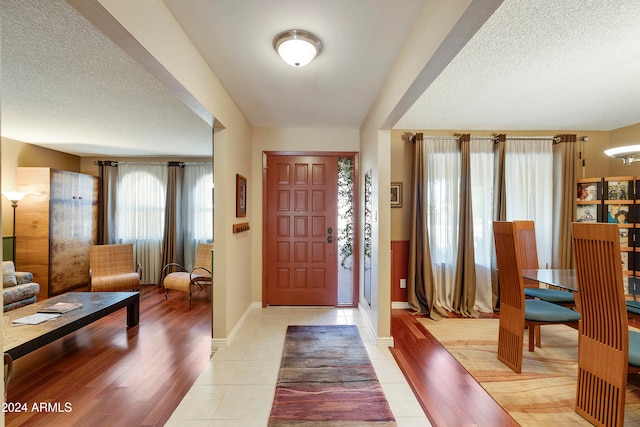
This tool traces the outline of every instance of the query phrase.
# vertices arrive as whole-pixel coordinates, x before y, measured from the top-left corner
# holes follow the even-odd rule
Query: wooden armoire
[[[38,300],[88,286],[89,278],[89,259],[90,247],[97,243],[98,231],[98,210],[99,178],[91,175],[40,167],[19,167],[17,171],[16,184],[18,191],[28,193],[19,203],[15,213],[16,227],[16,268],[21,271],[29,271],[33,273],[35,282],[40,283],[41,289]]]

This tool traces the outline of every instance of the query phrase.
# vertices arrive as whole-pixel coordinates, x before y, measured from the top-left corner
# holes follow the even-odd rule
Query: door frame
[[[268,216],[267,195],[268,188],[267,181],[267,161],[269,156],[309,156],[332,157],[349,157],[353,159],[354,172],[354,234],[353,239],[354,243],[353,250],[353,302],[349,305],[337,305],[340,307],[357,307],[359,300],[360,251],[360,213],[359,152],[347,151],[343,152],[339,151],[263,151],[262,156],[262,279],[262,307],[267,307],[267,252],[268,248],[267,221]],[[336,278],[336,291],[338,286]]]

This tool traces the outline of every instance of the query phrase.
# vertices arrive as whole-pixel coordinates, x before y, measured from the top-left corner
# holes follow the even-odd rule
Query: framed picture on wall
[[[237,174],[236,177],[236,217],[246,217],[247,199],[247,179],[241,175]]]
[[[391,194],[390,198],[391,200],[390,204],[392,208],[401,208],[403,205],[403,182],[391,182]]]

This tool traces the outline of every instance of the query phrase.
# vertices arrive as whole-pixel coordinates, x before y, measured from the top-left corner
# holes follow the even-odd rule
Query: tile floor
[[[270,307],[252,309],[228,348],[218,350],[165,426],[188,426],[262,427],[267,425],[275,388],[287,325],[353,324],[357,326],[399,427],[431,426],[388,349],[377,347],[369,337],[358,310],[352,309]]]

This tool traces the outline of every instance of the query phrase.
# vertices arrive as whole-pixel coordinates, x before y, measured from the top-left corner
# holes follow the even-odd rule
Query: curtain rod
[[[506,139],[509,140],[544,140],[549,139],[556,143],[561,142],[561,138],[556,136],[557,137],[549,136],[515,136],[511,137],[507,136]],[[429,136],[427,137],[423,137],[423,139],[432,139],[441,140],[453,139],[457,140],[461,138],[458,136]],[[498,136],[483,136],[485,137],[471,135],[470,140],[477,139],[475,140],[481,139],[492,140],[498,143]],[[589,136],[580,136],[582,137],[577,137],[577,141],[589,142]],[[415,142],[415,134],[413,135],[409,135],[409,142]]]
[[[96,165],[105,164],[111,166],[116,166],[119,164],[134,164],[157,165],[163,165],[176,164],[180,166],[190,165],[194,165],[209,164],[213,162],[137,162],[115,161],[110,161],[106,160],[104,161],[94,161],[93,164]]]

